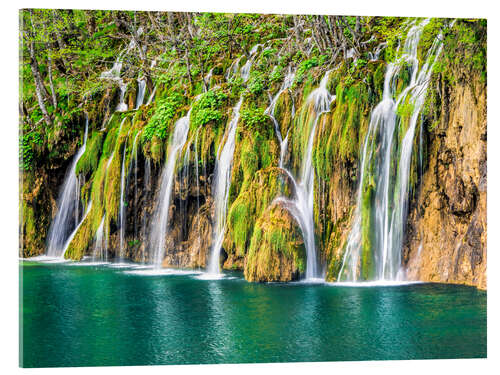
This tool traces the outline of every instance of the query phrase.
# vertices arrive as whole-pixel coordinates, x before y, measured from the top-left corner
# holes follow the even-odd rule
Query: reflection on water
[[[24,367],[56,366],[138,365],[155,364],[359,360],[377,359],[465,358],[486,356],[486,293],[468,287],[434,284],[360,287],[297,283],[283,284],[261,284],[247,283],[236,272],[218,280],[203,280],[195,273],[186,272],[154,274],[139,270],[113,268],[105,265],[43,264],[25,262],[20,266],[24,287],[22,296],[21,317],[24,356]]]

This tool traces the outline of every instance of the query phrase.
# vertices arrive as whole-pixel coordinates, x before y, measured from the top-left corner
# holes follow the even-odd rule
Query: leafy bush
[[[191,123],[194,128],[205,125],[211,121],[219,121],[223,118],[223,114],[221,110],[227,100],[227,96],[222,90],[218,89],[216,90],[211,90],[202,95],[199,99],[193,106],[191,117]]]
[[[264,113],[264,108],[251,108],[249,109],[243,109],[240,114],[242,121],[246,126],[246,128],[251,129],[257,129],[259,125],[265,123],[269,117]]]
[[[280,82],[283,78],[283,67],[281,66],[276,66],[271,73],[269,77],[269,79],[271,83]]]
[[[265,80],[263,76],[260,72],[256,71],[251,77],[248,84],[247,88],[250,93],[254,95],[258,95],[262,93],[265,87]]]
[[[178,109],[182,105],[183,97],[178,93],[174,92],[169,96],[164,99],[161,99],[157,104],[156,109],[150,120],[146,126],[144,132],[144,138],[150,141],[154,134],[161,139],[165,139],[167,135],[167,130],[169,122],[173,119]]]
[[[295,85],[302,83],[304,79],[305,75],[310,69],[319,65],[319,61],[317,57],[313,57],[313,58],[302,61],[299,65],[297,69],[297,72],[295,77],[294,84]]]
[[[28,133],[23,134],[20,138],[20,145],[19,149],[20,155],[20,166],[21,170],[28,171],[32,169],[34,165],[35,159],[34,161],[35,151],[36,147],[43,146],[43,138],[41,134],[37,131],[33,131]]]

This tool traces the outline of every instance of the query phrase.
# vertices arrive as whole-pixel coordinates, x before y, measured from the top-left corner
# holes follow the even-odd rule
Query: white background
[[[494,1],[424,0],[413,1],[397,0],[350,0],[338,1],[302,0],[254,0],[243,3],[225,0],[142,1],[120,0],[52,1],[4,0],[0,14],[1,39],[0,74],[0,257],[0,374],[19,372],[34,374],[71,373],[84,374],[89,372],[103,374],[163,373],[174,374],[253,374],[257,373],[318,374],[399,374],[438,374],[451,375],[459,374],[480,375],[500,372],[499,328],[500,314],[499,308],[498,247],[500,243],[499,216],[500,125],[498,88],[500,83],[498,74],[500,13]],[[305,363],[234,365],[119,367],[23,370],[18,368],[18,319],[19,309],[18,284],[18,119],[18,8],[55,8],[193,11],[207,11],[306,14],[332,14],[347,15],[488,18],[488,142],[488,360],[445,360]]]

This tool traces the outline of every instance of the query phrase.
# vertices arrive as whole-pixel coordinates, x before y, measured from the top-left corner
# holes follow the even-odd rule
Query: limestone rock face
[[[280,203],[273,203],[256,222],[255,229],[252,236],[248,255],[245,260],[244,276],[247,280],[261,282],[276,281],[283,282],[297,280],[300,275],[304,273],[306,261],[306,253],[301,231],[299,226],[288,210]]]
[[[243,268],[244,259],[248,251],[253,233],[255,229],[255,224],[258,219],[270,205],[275,198],[280,197],[291,197],[294,193],[294,188],[293,181],[286,171],[277,167],[270,167],[259,171],[255,174],[250,184],[246,185],[231,206],[228,212],[227,229],[224,244],[224,248],[228,258],[224,265],[226,269]]]
[[[449,88],[449,94],[445,93],[442,105],[440,123],[430,136],[429,165],[424,174],[415,199],[411,203],[410,214],[408,218],[407,238],[404,250],[408,278],[416,280],[439,282],[462,283],[486,288],[486,242],[487,238],[486,223],[486,149],[486,86],[475,80],[468,82],[461,82]]]

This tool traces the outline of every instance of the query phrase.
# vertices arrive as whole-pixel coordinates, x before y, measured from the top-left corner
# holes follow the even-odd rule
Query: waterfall
[[[150,241],[151,248],[154,253],[153,263],[157,269],[161,267],[165,252],[165,239],[167,231],[169,216],[171,196],[174,180],[174,175],[176,163],[178,155],[184,146],[187,139],[189,129],[191,108],[187,115],[177,120],[174,126],[174,131],[170,145],[166,163],[163,169],[161,178],[159,202],[158,207],[153,225]]]
[[[407,202],[409,190],[409,176],[414,136],[418,118],[424,103],[433,65],[442,50],[441,37],[437,37],[427,55],[426,61],[419,70],[417,49],[421,34],[429,20],[425,20],[409,29],[401,57],[387,67],[384,83],[383,99],[372,111],[369,127],[364,143],[360,168],[360,180],[357,195],[357,201],[352,224],[338,280],[358,281],[362,279],[387,280],[399,280],[404,277],[401,265],[401,252],[407,212]],[[373,204],[370,203],[370,214],[373,219],[373,236],[374,242],[371,247],[374,264],[373,272],[365,271],[365,276],[360,275],[362,258],[363,220],[363,201],[369,199],[364,195],[375,185]],[[406,101],[412,106],[408,127],[400,145],[395,134],[402,125],[397,112],[398,106]],[[411,76],[410,82],[394,100],[397,77],[404,63],[408,64]]]
[[[231,170],[234,151],[236,130],[240,115],[239,111],[244,97],[240,97],[239,101],[233,109],[232,118],[228,126],[226,142],[220,144],[217,154],[218,156],[215,167],[214,192],[215,216],[215,227],[213,231],[212,246],[211,254],[207,270],[209,274],[216,275],[220,273],[219,267],[220,253],[222,246],[226,224],[227,204],[231,179]]]
[[[58,210],[55,217],[52,222],[49,231],[47,245],[47,255],[51,257],[62,257],[64,254],[65,244],[69,234],[77,227],[79,220],[80,191],[79,186],[79,180],[75,173],[77,163],[85,151],[88,134],[88,118],[87,116],[85,127],[84,140],[83,144],[75,155],[67,173],[61,190],[58,199],[57,204]]]
[[[121,168],[121,174],[120,195],[119,218],[120,223],[119,236],[120,242],[119,257],[120,261],[124,259],[125,239],[126,221],[125,198],[126,185],[125,182],[125,160],[127,148],[125,143],[123,154]]]
[[[306,272],[305,276],[306,280],[313,280],[320,277],[318,270],[315,241],[314,226],[314,168],[312,162],[312,152],[316,127],[322,113],[328,112],[332,101],[336,98],[331,95],[326,88],[329,76],[331,71],[327,71],[321,81],[319,87],[312,91],[307,98],[307,103],[313,106],[315,114],[314,120],[308,138],[306,150],[302,160],[300,176],[300,181],[298,184],[290,171],[286,170],[294,182],[296,194],[293,200],[284,198],[279,198],[276,200],[282,202],[299,224],[303,235],[304,243],[306,248],[307,262]]]
[[[156,92],[157,87],[155,86],[153,89],[153,90],[146,104],[146,105],[150,105],[152,102],[154,98],[154,96]]]
[[[145,158],[144,184],[144,188],[145,194],[144,202],[148,202],[151,188],[151,163],[149,158]],[[145,239],[147,236],[146,228],[147,230],[147,222],[148,218],[147,211],[144,210],[143,215],[142,225],[143,231],[143,238]],[[142,258],[142,263],[145,264],[146,262],[146,247],[144,244]]]
[[[118,105],[117,106],[116,111],[119,112],[124,112],[128,110],[128,105],[124,102],[124,98],[127,87],[127,84],[125,84],[122,82],[121,82],[119,88],[120,86],[120,100]]]
[[[249,54],[249,57],[246,63],[245,63],[241,69],[240,74],[243,80],[243,83],[247,81],[249,77],[251,68],[253,64],[259,46],[263,46],[260,44],[258,44],[253,47],[252,48]]]
[[[181,198],[179,204],[180,204],[181,220],[181,237],[185,239],[185,234],[187,231],[187,223],[188,221],[187,208],[188,210],[187,203],[189,196],[189,186],[190,188],[189,179],[189,168],[191,156],[191,151],[192,139],[186,146],[181,170],[180,187]]]
[[[64,245],[64,248],[61,256],[59,256],[63,259],[68,247],[76,234],[78,231],[81,225],[82,224],[89,213],[91,209],[92,205],[92,201],[90,201],[87,208],[84,216],[81,220],[77,226],[73,231],[70,236],[67,240]]]
[[[100,76],[101,79],[109,80],[117,83],[120,89],[120,99],[116,109],[117,112],[123,112],[128,110],[128,106],[125,102],[124,99],[127,87],[120,75],[123,64],[123,55],[128,53],[130,50],[136,46],[134,40],[131,40],[127,48],[121,51],[115,61],[111,69],[107,71],[102,72]]]
[[[106,242],[104,238],[105,215],[104,215],[98,228],[96,234],[95,239],[95,243],[93,253],[93,261],[103,261],[107,260],[107,253]]]
[[[206,86],[208,86],[208,91],[210,88],[210,81],[212,77],[213,73],[213,67],[203,79]],[[205,91],[206,93],[207,89],[205,86]]]
[[[136,241],[138,237],[137,220],[137,202],[138,198],[137,177],[138,166],[137,143],[138,137],[141,133],[141,131],[137,131],[133,144],[132,153],[133,163],[130,163],[130,168],[133,168],[134,176],[134,238]],[[127,177],[127,179],[130,174],[130,169]]]
[[[274,115],[277,101],[280,96],[286,89],[290,88],[293,83],[295,76],[295,72],[292,72],[291,68],[289,68],[289,71],[285,78],[283,83],[278,93],[273,97],[269,106],[264,113],[268,115],[272,120],[274,124],[277,137],[280,144],[280,154],[279,167],[283,169],[283,164],[286,153],[288,141],[288,132],[284,140],[281,133],[279,124]]]
[[[240,56],[232,62],[225,75],[226,81],[229,81],[232,76],[234,76],[236,73],[238,69],[238,64],[241,59],[241,56]]]
[[[109,167],[114,157],[115,150],[113,148],[113,151],[106,165],[106,174]],[[117,137],[118,138],[121,132],[122,127],[125,121],[126,121],[126,116],[121,122],[118,130]]]
[[[200,195],[199,174],[199,165],[198,150],[198,146],[199,128],[196,133],[195,140],[194,149],[195,147],[195,172],[197,188],[197,213],[199,213],[200,207],[200,201],[199,197]]]
[[[136,108],[134,109],[138,109],[143,103],[145,94],[146,81],[143,77],[143,79],[139,79],[137,80],[138,84],[138,92],[136,100]]]

